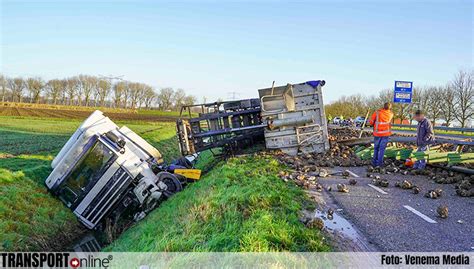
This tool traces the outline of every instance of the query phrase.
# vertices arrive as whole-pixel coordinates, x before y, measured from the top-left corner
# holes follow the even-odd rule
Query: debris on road
[[[373,185],[383,187],[388,187],[389,185],[389,184],[388,180],[377,178],[376,178],[372,180]]]
[[[327,215],[328,219],[332,220],[331,219],[333,218],[334,210],[333,208],[329,208],[327,211]]]
[[[462,180],[460,184],[456,186],[456,192],[459,196],[466,197],[474,197],[474,189],[472,185],[474,185],[471,183],[474,183],[473,176],[471,176],[471,180]]]
[[[421,192],[421,188],[417,186],[414,186],[412,189],[414,194],[419,194]]]
[[[311,220],[305,225],[309,228],[315,228],[319,230],[322,230],[324,227],[324,221],[320,218],[315,218]]]
[[[344,184],[337,184],[337,188],[338,192],[348,193],[349,191],[348,187]]]
[[[319,177],[324,177],[322,178],[329,176],[329,174],[327,170],[325,169],[321,169],[319,173]]]
[[[443,190],[439,188],[433,190],[429,190],[425,195],[425,197],[429,198],[436,199],[442,196]]]
[[[437,208],[437,212],[439,216],[440,217],[444,219],[446,219],[448,216],[448,207],[444,205],[442,205]]]
[[[425,197],[433,199],[437,199],[439,197],[438,193],[433,190],[428,191],[425,195]]]
[[[404,189],[412,189],[414,186],[411,182],[407,180],[403,180],[400,184],[400,182],[397,182],[394,184],[396,188],[397,187]]]

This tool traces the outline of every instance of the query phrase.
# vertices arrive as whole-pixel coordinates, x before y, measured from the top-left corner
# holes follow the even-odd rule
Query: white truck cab
[[[131,130],[125,126],[120,128],[100,111],[95,111],[83,122],[54,159],[52,163],[53,170],[45,182],[48,189],[62,200],[67,207],[71,209],[81,222],[89,229],[95,228],[107,217],[117,219],[123,214],[128,213],[136,220],[143,218],[147,213],[157,206],[162,199],[182,189],[182,185],[177,176],[165,170],[160,152]]]

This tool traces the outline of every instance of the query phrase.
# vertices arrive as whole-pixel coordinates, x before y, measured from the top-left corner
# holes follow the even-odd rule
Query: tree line
[[[81,106],[107,107],[133,109],[144,108],[150,109],[155,108],[162,110],[177,110],[183,105],[191,105],[197,102],[196,96],[191,95],[187,95],[183,89],[162,88],[158,91],[153,87],[144,83],[120,80],[112,83],[112,79],[89,75],[80,75],[62,79],[57,79],[45,80],[40,77],[10,77],[0,74],[0,100],[3,102],[11,102],[62,105]]]
[[[394,119],[401,122],[408,120],[412,124],[414,111],[420,108],[435,125],[438,120],[444,120],[444,125],[449,126],[456,121],[464,128],[474,117],[474,70],[467,71],[460,70],[453,79],[444,85],[436,86],[414,87],[412,95],[412,103],[408,104],[398,103],[393,104]],[[326,116],[331,117],[341,116],[350,117],[365,116],[368,110],[372,112],[383,106],[383,103],[393,101],[393,89],[384,89],[377,95],[366,96],[359,94],[348,96],[343,96],[334,102],[325,106]]]

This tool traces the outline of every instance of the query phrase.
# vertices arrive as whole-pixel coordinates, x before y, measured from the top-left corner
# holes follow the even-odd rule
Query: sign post
[[[412,96],[413,82],[405,81],[395,81],[394,94],[394,103],[411,103],[412,101]]]

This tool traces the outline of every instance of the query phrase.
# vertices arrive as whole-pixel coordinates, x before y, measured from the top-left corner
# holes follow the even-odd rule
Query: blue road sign
[[[395,81],[394,94],[394,103],[411,103],[412,99],[412,96],[413,82],[405,81]]]

